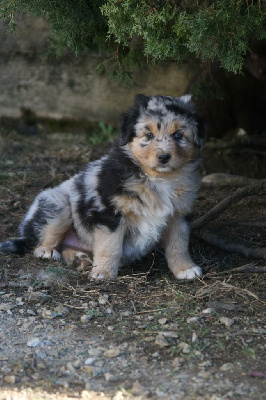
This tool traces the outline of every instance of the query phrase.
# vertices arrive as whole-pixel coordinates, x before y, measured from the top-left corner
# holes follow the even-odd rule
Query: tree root
[[[243,198],[247,196],[254,195],[261,195],[266,194],[266,183],[264,182],[254,185],[247,186],[243,188],[237,189],[234,194],[224,199],[203,216],[199,218],[190,225],[193,230],[198,230],[207,225],[211,221],[215,219],[230,206],[230,205],[239,201]]]
[[[199,230],[201,231],[193,232],[193,233],[200,238],[209,243],[223,250],[225,250],[229,252],[233,252],[249,257],[257,259],[261,259],[266,260],[266,247],[249,248],[241,244],[238,244],[229,242],[225,239],[219,237],[213,233],[212,233],[207,230]]]
[[[255,265],[249,264],[228,270],[218,272],[208,273],[207,277],[208,276],[210,277],[214,275],[216,276],[219,275],[233,274],[242,273],[256,273],[260,274],[262,273],[266,273],[266,267],[260,267]]]
[[[247,196],[256,195],[261,195],[266,194],[266,185],[265,181],[255,185],[247,186],[243,188],[239,189],[232,195],[224,199],[203,216],[199,218],[191,224],[192,229],[192,233],[199,237],[205,241],[221,249],[226,251],[233,252],[249,257],[257,259],[261,259],[266,260],[266,247],[249,248],[241,244],[232,243],[224,239],[217,236],[216,234],[212,233],[208,230],[202,228],[215,219],[231,205],[239,201],[243,198]]]

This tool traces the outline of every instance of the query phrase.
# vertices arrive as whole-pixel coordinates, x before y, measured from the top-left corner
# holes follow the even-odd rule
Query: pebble
[[[133,384],[133,385],[131,389],[131,393],[134,395],[143,395],[144,391],[145,393],[145,388],[137,381],[136,380]]]
[[[4,377],[4,380],[6,383],[13,384],[15,383],[16,379],[15,375],[8,375]]]
[[[163,325],[166,324],[167,320],[167,318],[163,317],[165,318],[162,318],[158,320],[159,324]]]
[[[117,377],[114,375],[108,372],[104,374],[104,377],[107,382],[116,382],[118,381],[118,377]]]
[[[103,355],[108,358],[112,358],[117,357],[120,353],[120,351],[118,347],[114,347],[114,348],[109,349],[104,352]]]
[[[122,312],[121,315],[124,316],[128,316],[132,315],[132,311],[127,310],[127,311]]]
[[[92,318],[92,316],[88,314],[85,314],[81,316],[80,319],[81,323],[85,323],[89,322]]]
[[[200,318],[198,317],[190,317],[192,318],[187,318],[187,323],[190,323],[188,324],[193,323],[199,325],[200,323]]]
[[[155,344],[159,345],[161,347],[165,347],[169,346],[169,343],[162,334],[158,334],[160,335],[157,335],[155,340]]]
[[[44,345],[44,341],[43,343],[39,338],[32,338],[34,339],[30,339],[27,343],[27,346],[30,347],[40,347]]]
[[[15,306],[13,304],[9,303],[0,303],[0,311],[8,311],[12,310]]]
[[[191,341],[193,342],[191,343],[195,343],[198,339],[198,337],[196,333],[194,332],[193,332]]]
[[[120,391],[116,392],[112,399],[113,400],[124,400],[125,398],[122,392],[123,391]]]
[[[103,351],[102,349],[98,348],[93,348],[88,350],[88,355],[89,355],[93,357],[98,357],[102,355]]]
[[[212,362],[209,360],[207,360],[203,362],[198,364],[199,369],[200,368],[204,368],[212,366]]]
[[[94,357],[90,357],[85,360],[85,365],[93,365],[96,360],[96,358]]]
[[[45,318],[49,319],[53,319],[57,317],[63,315],[59,313],[54,311],[45,309],[42,313],[42,317]]]
[[[188,354],[191,352],[191,346],[188,344],[184,342],[182,342],[178,344],[179,349],[183,352],[181,353]]]
[[[168,394],[160,389],[158,387],[156,390],[156,395],[160,398],[164,397],[168,397]]]
[[[67,362],[66,367],[66,368],[70,373],[74,374],[76,371],[72,363],[71,362]]]
[[[235,320],[234,322],[234,319],[231,319],[227,317],[222,317],[219,319],[220,323],[221,323],[228,327],[234,324]]]
[[[215,313],[215,310],[212,308],[207,308],[201,311],[203,312],[201,313],[206,314],[211,314]]]
[[[108,294],[104,294],[100,296],[99,295],[98,302],[100,305],[106,305],[108,302],[108,298],[109,298]]]
[[[233,369],[234,365],[235,364],[230,363],[226,363],[224,364],[220,367],[221,372],[222,371],[227,371]]]
[[[173,368],[180,367],[184,361],[184,359],[180,357],[176,357],[172,362],[172,366],[175,367]]]

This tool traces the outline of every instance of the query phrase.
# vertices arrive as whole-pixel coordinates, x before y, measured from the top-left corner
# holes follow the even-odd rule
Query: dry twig
[[[246,256],[244,257],[249,257],[257,259],[261,259],[266,260],[266,247],[249,248],[241,244],[232,243],[227,240],[217,236],[217,235],[207,230],[200,230],[195,233],[195,235],[199,237],[205,241],[223,250],[225,250],[231,252],[235,252],[239,254]]]
[[[197,219],[196,221],[192,222],[191,226],[193,230],[198,230],[207,225],[210,221],[215,219],[230,206],[230,205],[239,201],[246,196],[266,194],[266,183],[263,182],[258,184],[244,187],[245,188],[237,189],[234,194],[224,199],[203,216]]]

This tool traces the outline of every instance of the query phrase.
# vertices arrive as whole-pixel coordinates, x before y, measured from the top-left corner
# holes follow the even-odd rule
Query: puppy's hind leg
[[[47,189],[39,194],[30,208],[23,221],[20,228],[21,236],[24,237],[29,248],[35,248],[33,255],[39,258],[43,258],[59,260],[61,257],[58,248],[66,233],[68,231],[72,224],[71,212],[67,197],[58,187],[53,189]]]
[[[72,266],[77,268],[81,272],[90,270],[93,264],[92,263],[92,253],[86,250],[86,251],[81,250],[63,245],[61,249],[61,255],[63,260],[68,266]]]

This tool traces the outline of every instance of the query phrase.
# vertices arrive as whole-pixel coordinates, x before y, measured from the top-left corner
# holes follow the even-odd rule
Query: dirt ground
[[[266,399],[266,320],[265,316],[266,294],[266,275],[258,273],[242,273],[231,270],[245,265],[265,267],[265,261],[246,257],[220,250],[199,239],[192,234],[190,247],[193,260],[204,269],[204,277],[193,282],[176,281],[168,270],[162,251],[158,248],[139,263],[122,268],[116,282],[97,282],[90,280],[87,273],[67,268],[63,263],[36,259],[30,254],[24,257],[0,256],[0,400],[67,399],[188,399]],[[28,136],[8,131],[0,134],[0,241],[18,235],[18,223],[34,197],[40,190],[57,184],[73,175],[86,163],[105,153],[109,144],[89,145],[86,134],[54,133]],[[252,247],[264,247],[266,242],[266,199],[262,196],[250,196],[233,205],[217,220],[209,225],[212,231],[230,241]],[[234,192],[236,187],[203,187],[196,202],[193,219],[202,215],[225,197]]]

